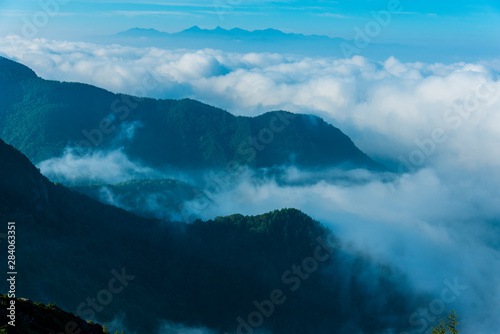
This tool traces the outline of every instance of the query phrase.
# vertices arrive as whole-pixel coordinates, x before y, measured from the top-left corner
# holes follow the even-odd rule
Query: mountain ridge
[[[28,67],[24,65],[4,57],[0,56],[0,77],[7,78],[11,80],[15,80],[21,78],[39,78],[34,71]]]
[[[176,49],[186,49],[190,50],[211,49],[221,50],[226,52],[249,53],[275,53],[286,56],[324,57],[342,59],[359,56],[377,60],[383,62],[392,57],[404,62],[442,62],[450,64],[467,60],[473,62],[481,60],[483,55],[465,46],[457,46],[450,48],[435,46],[424,46],[402,42],[378,41],[373,40],[369,43],[363,43],[365,37],[358,41],[360,35],[353,31],[352,37],[329,37],[335,36],[334,32],[329,35],[324,35],[297,33],[288,33],[272,28],[251,31],[238,28],[226,29],[222,28],[204,29],[195,26],[184,30],[170,33],[151,28],[134,28],[118,32],[113,35],[89,37],[87,41],[97,43],[115,43],[137,47],[157,47],[171,50]],[[495,58],[497,53],[493,47],[489,52],[488,58]],[[457,53],[463,55],[458,58]]]
[[[169,166],[182,169],[213,168],[225,168],[230,161],[256,168],[291,165],[308,168],[316,168],[340,166],[385,170],[383,166],[375,162],[356,147],[352,140],[335,127],[316,116],[279,111],[269,112],[255,117],[235,116],[224,110],[190,99],[177,100],[140,98],[122,94],[115,94],[91,85],[44,80],[33,73],[16,78],[15,72],[26,71],[24,65],[13,66],[11,61],[0,57],[0,66],[3,70],[0,80],[0,137],[17,147],[35,163],[62,155],[68,146],[76,143],[80,146],[106,150],[117,149],[117,140],[129,157],[155,167]],[[133,136],[131,140],[125,140],[127,136]]]
[[[221,34],[234,37],[241,36],[250,37],[252,36],[257,37],[261,37],[265,36],[274,38],[278,36],[280,37],[299,38],[332,39],[331,40],[345,40],[341,38],[331,37],[324,35],[320,35],[312,34],[308,35],[300,33],[287,33],[280,30],[272,28],[249,30],[236,27],[230,29],[226,29],[219,26],[212,29],[205,29],[195,25],[180,31],[171,33],[162,31],[152,28],[143,28],[137,27],[119,32],[114,36],[137,36],[142,34],[142,37],[166,37],[181,36],[194,33],[196,34],[217,35],[219,38]]]
[[[24,298],[7,298],[7,295],[0,295],[0,305],[2,305],[0,325],[0,333],[17,333],[28,334],[51,333],[60,333],[64,330],[65,334],[72,333],[101,334],[111,334],[100,325],[87,322],[71,313],[66,312],[55,305],[44,305],[41,303],[36,303]],[[11,301],[15,301],[16,313],[15,327],[8,324],[8,311]]]
[[[109,322],[122,314],[122,329],[144,333],[155,333],[165,321],[196,327],[207,327],[216,333],[233,332],[238,326],[238,318],[255,312],[255,301],[266,301],[270,292],[279,289],[288,294],[285,304],[276,306],[276,311],[260,328],[281,334],[297,331],[301,333],[332,333],[332,329],[353,328],[378,332],[388,328],[404,328],[406,317],[422,300],[406,294],[405,280],[397,270],[369,262],[365,256],[343,251],[335,236],[318,222],[297,209],[283,209],[256,216],[234,215],[186,224],[145,219],[111,206],[102,204],[47,180],[18,150],[0,140],[0,221],[16,221],[16,234],[22,237],[22,242],[16,243],[16,257],[23,265],[16,282],[16,294],[41,302],[55,302],[64,309],[73,311],[85,320]],[[290,269],[319,251],[323,251],[321,264],[305,281],[295,277]],[[121,289],[109,299],[99,298],[114,277],[121,277]],[[373,295],[374,283],[380,284],[381,295]],[[97,295],[97,308],[85,302]],[[374,273],[375,280],[365,281],[366,272]],[[345,291],[349,291],[349,303],[345,303]],[[300,291],[289,290],[299,283]],[[115,292],[118,287],[113,279]]]

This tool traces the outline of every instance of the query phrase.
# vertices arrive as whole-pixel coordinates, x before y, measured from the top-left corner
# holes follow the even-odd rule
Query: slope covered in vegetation
[[[193,170],[216,168],[225,168],[230,161],[253,167],[266,167],[292,165],[308,168],[340,166],[349,167],[362,167],[379,170],[384,168],[360,151],[349,138],[338,129],[315,116],[293,114],[282,111],[275,111],[256,117],[237,117],[223,110],[190,99],[176,100],[164,100],[144,99],[112,93],[89,85],[43,80],[28,68],[0,56],[0,138],[22,151],[34,164],[62,154],[65,148],[69,146],[87,149],[111,149],[121,145],[129,157],[154,167],[172,166],[176,168]]]
[[[5,295],[0,295],[0,333],[10,334],[13,333],[19,334],[74,333],[99,334],[109,334],[101,325],[93,323],[89,323],[71,313],[65,312],[55,305],[45,305],[41,303],[34,303],[29,300],[21,298],[10,299]],[[10,326],[7,322],[11,321],[7,316],[11,313],[8,309],[11,305],[11,301],[15,301],[15,326]]]
[[[391,268],[373,263],[366,257],[344,251],[330,232],[308,216],[295,209],[284,209],[258,216],[231,215],[205,222],[196,220],[193,224],[167,223],[138,217],[123,210],[96,202],[88,197],[51,183],[16,149],[0,141],[0,221],[15,221],[17,238],[16,256],[19,262],[18,294],[40,302],[53,302],[87,320],[109,322],[122,315],[128,329],[151,333],[156,331],[164,320],[223,331],[235,331],[240,317],[245,319],[256,310],[256,304],[273,298],[273,291],[280,290],[286,298],[260,326],[276,333],[323,333],[342,332],[345,328],[376,333],[388,328],[404,328],[406,317],[416,306],[417,299],[408,292],[404,277]],[[96,305],[89,304],[88,297],[98,301]]]

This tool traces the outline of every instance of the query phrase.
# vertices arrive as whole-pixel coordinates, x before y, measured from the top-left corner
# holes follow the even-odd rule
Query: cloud
[[[164,320],[159,320],[160,324],[157,333],[160,334],[217,334],[213,331],[202,327],[191,327],[185,326],[181,324],[171,322]],[[116,332],[124,332],[129,333],[136,334],[136,332],[130,331],[125,324],[126,322],[126,314],[120,313],[113,318],[111,322],[106,323],[107,330],[111,333]]]
[[[126,322],[126,315],[122,313],[118,313],[120,314],[115,315],[111,321],[107,323],[101,321],[97,322],[100,323],[105,324],[108,332],[113,333],[117,332],[121,333],[122,332],[126,333],[137,334],[136,333],[129,330],[125,324]]]
[[[167,321],[163,321],[158,332],[158,334],[215,334],[215,332],[205,328],[199,327],[200,328],[190,327],[186,327],[182,325],[173,323]]]
[[[61,157],[52,158],[41,162],[37,166],[43,175],[55,182],[61,182],[72,185],[99,183],[114,184],[132,179],[137,179],[160,178],[165,175],[151,168],[143,166],[137,162],[131,162],[122,149],[110,151],[99,151],[88,153],[81,153],[77,149],[67,148]]]
[[[242,115],[255,115],[274,109],[282,109],[319,115],[343,130],[367,153],[397,168],[403,165],[401,157],[408,161],[413,151],[419,149],[418,142],[432,138],[435,129],[443,129],[446,140],[436,145],[435,149],[446,154],[427,154],[423,163],[414,165],[419,168],[434,164],[452,164],[456,162],[450,156],[461,157],[460,164],[468,168],[479,159],[482,163],[498,164],[500,158],[496,155],[484,154],[494,148],[483,137],[500,138],[500,132],[494,124],[499,124],[500,84],[498,78],[498,59],[474,63],[437,64],[415,63],[403,63],[392,57],[383,62],[374,61],[358,56],[347,59],[294,57],[276,54],[258,53],[239,54],[207,49],[201,50],[170,50],[155,48],[137,48],[114,45],[105,46],[87,43],[53,41],[42,39],[29,40],[14,36],[0,39],[0,49],[5,54],[28,65],[44,78],[88,83],[103,87],[112,91],[161,98],[178,98],[191,97]],[[479,94],[479,106],[470,112],[460,112],[459,108],[476,96],[481,87],[487,94]]]
[[[113,139],[117,143],[129,142],[132,141],[134,136],[137,129],[145,126],[142,123],[138,121],[133,121],[135,122],[122,122],[120,125],[119,133],[117,137]],[[113,120],[114,120],[114,115],[112,114],[107,117],[107,118]]]
[[[468,287],[448,306],[448,310],[454,308],[460,315],[464,332],[489,333],[500,326],[498,306],[500,302],[500,231],[500,195],[495,189],[500,183],[498,177],[488,179],[495,184],[486,185],[480,176],[445,174],[433,169],[424,169],[412,174],[406,174],[389,182],[366,171],[352,171],[351,178],[359,182],[338,182],[338,170],[323,171],[317,181],[312,182],[308,173],[291,168],[285,172],[285,179],[295,181],[289,185],[274,178],[263,180],[248,172],[241,174],[239,179],[209,195],[212,204],[192,213],[204,219],[239,213],[246,215],[254,215],[280,208],[291,207],[298,208],[331,228],[341,241],[344,250],[363,253],[374,261],[401,269],[408,277],[414,292],[428,293],[438,299],[449,282],[457,281],[459,285]]]

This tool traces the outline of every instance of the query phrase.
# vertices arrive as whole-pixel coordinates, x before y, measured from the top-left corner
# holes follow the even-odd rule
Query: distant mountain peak
[[[236,27],[231,29],[228,31],[239,32],[249,32],[249,31]]]
[[[270,32],[274,32],[285,33],[280,30],[272,28],[266,28],[268,29],[264,29],[260,31]]]
[[[124,38],[130,37],[143,39],[141,38],[161,38],[165,37],[169,35],[168,33],[157,30],[153,28],[144,28],[136,27],[134,28],[128,29],[128,30],[117,33],[116,36],[121,37],[126,37]]]
[[[160,32],[160,31],[153,28],[146,28],[134,27],[136,28],[132,28],[126,31],[145,31]]]
[[[135,36],[140,33],[151,35],[169,35],[174,36],[178,35],[181,36],[187,33],[192,34],[209,34],[213,33],[218,34],[226,34],[230,36],[240,35],[261,37],[266,36],[275,38],[278,37],[309,37],[313,38],[317,37],[330,38],[326,36],[310,35],[306,35],[298,33],[287,33],[275,28],[258,29],[250,31],[237,27],[231,28],[229,29],[218,26],[212,29],[203,29],[196,25],[172,34],[151,28],[143,28],[135,27],[119,33],[116,35],[122,35],[132,34]]]
[[[200,26],[195,25],[191,27],[182,31],[187,32],[198,32],[204,30],[199,27]]]

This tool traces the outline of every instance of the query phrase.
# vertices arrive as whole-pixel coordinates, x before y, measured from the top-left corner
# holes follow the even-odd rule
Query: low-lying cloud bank
[[[434,64],[418,63],[402,63],[392,57],[383,62],[374,61],[358,56],[348,59],[320,58],[296,58],[275,54],[239,54],[207,49],[201,50],[169,50],[154,48],[136,48],[117,45],[100,45],[85,43],[53,41],[42,39],[29,40],[16,36],[0,38],[0,52],[33,68],[40,76],[50,79],[85,82],[117,92],[160,98],[178,98],[191,97],[226,109],[237,114],[254,115],[273,109],[280,109],[317,114],[347,132],[365,152],[403,169],[408,165],[418,167],[449,162],[448,155],[459,155],[461,164],[471,168],[478,161],[499,164],[500,156],[488,154],[500,138],[498,128],[499,120],[500,86],[498,72],[498,60],[476,63]],[[447,154],[433,154],[438,151]]]
[[[228,215],[236,212],[248,215],[271,211],[277,208],[290,207],[298,208],[331,228],[339,237],[345,249],[362,252],[377,262],[391,264],[404,271],[417,292],[431,293],[437,300],[432,299],[420,307],[429,309],[430,318],[444,315],[453,308],[460,314],[463,333],[492,333],[500,327],[500,278],[500,195],[493,189],[500,185],[497,178],[488,187],[480,177],[461,175],[459,180],[453,173],[443,174],[433,169],[425,169],[413,174],[407,174],[393,182],[382,181],[379,176],[373,175],[372,181],[354,184],[320,181],[314,184],[286,186],[271,179],[264,181],[246,175],[223,190],[210,195],[213,205],[201,207],[196,213],[205,220],[220,215]],[[418,332],[424,321],[430,326],[432,322],[416,310],[416,315],[408,314],[408,328]],[[455,286],[456,295],[448,295],[449,286]]]
[[[408,328],[417,332],[423,325],[430,326],[434,317],[443,316],[452,308],[460,314],[463,331],[481,334],[492,333],[500,326],[500,243],[500,193],[500,172],[472,173],[461,171],[444,171],[433,168],[426,168],[414,173],[397,176],[393,174],[373,174],[364,170],[356,170],[345,173],[335,169],[316,172],[303,171],[293,167],[284,169],[277,173],[265,173],[246,170],[232,177],[228,183],[219,183],[217,187],[207,186],[204,190],[208,197],[185,202],[178,217],[189,222],[197,218],[207,219],[236,213],[255,215],[286,207],[297,208],[330,227],[339,238],[345,251],[362,252],[376,263],[387,264],[399,269],[407,275],[413,289],[408,296],[418,293],[430,294],[435,299],[430,299],[412,314],[408,314]],[[112,182],[114,177],[135,178],[138,170],[153,178],[165,174],[131,162],[121,151],[95,153],[91,156],[78,157],[81,164],[93,166],[91,175],[100,176],[104,182]],[[75,175],[85,180],[85,174],[71,174],[74,170],[83,171],[87,170],[80,166],[65,174],[52,168],[53,175],[68,176],[70,182]],[[64,162],[52,158],[50,167],[64,168]],[[214,173],[206,175],[207,185],[213,179]],[[163,208],[158,208],[158,216],[164,215]],[[366,281],[374,278],[367,273]],[[427,308],[429,317],[422,313]]]

